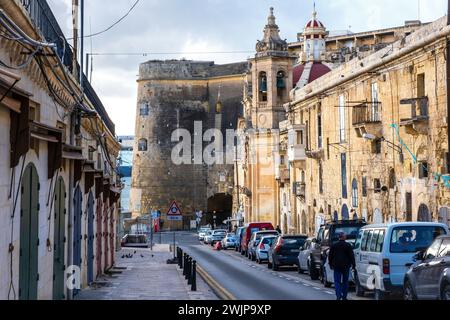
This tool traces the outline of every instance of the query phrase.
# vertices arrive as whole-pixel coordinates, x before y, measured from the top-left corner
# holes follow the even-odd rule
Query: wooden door
[[[65,299],[65,243],[66,236],[65,232],[66,228],[66,193],[64,181],[61,177],[57,183],[55,191],[55,200],[54,204],[55,208],[54,221],[54,247],[53,270],[53,300],[61,300]]]
[[[30,163],[24,172],[21,183],[21,193],[20,246],[19,277],[19,300],[37,300],[38,296],[38,286],[39,276],[38,271],[39,223],[39,191],[40,187],[38,174],[34,165]]]

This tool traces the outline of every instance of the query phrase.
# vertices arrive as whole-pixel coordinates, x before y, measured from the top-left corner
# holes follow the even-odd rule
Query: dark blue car
[[[296,266],[298,263],[298,256],[301,248],[304,244],[307,241],[308,237],[303,235],[293,235],[289,236],[282,236],[278,237],[269,250],[269,259],[268,268],[273,270],[278,271],[280,267],[285,266]]]

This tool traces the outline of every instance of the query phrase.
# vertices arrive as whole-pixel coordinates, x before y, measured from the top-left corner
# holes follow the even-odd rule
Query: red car
[[[261,231],[270,231],[275,230],[272,224],[270,223],[251,223],[247,225],[243,231],[243,232],[241,244],[242,251],[241,249],[241,254],[246,256],[248,252],[248,245],[250,240],[253,233]]]

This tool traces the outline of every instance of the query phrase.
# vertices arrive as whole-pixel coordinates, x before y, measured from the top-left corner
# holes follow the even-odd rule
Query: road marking
[[[334,295],[334,293],[329,291],[325,291],[326,293],[330,295]]]

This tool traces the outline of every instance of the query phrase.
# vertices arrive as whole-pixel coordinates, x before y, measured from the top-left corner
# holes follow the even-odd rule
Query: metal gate
[[[38,270],[39,222],[39,191],[40,187],[38,174],[34,164],[29,164],[24,172],[21,184],[21,204],[20,235],[19,288],[19,300],[37,300],[38,296],[38,285],[39,277]]]
[[[65,299],[65,238],[66,194],[65,185],[63,179],[59,178],[56,186],[54,204],[55,208],[54,221],[54,246],[53,269],[53,300],[60,300]]]
[[[103,272],[102,271],[102,218],[102,209],[103,211],[102,203],[103,203],[101,198],[98,198],[97,201],[97,211],[96,209],[97,215],[96,219],[97,224],[96,237],[96,253],[97,273],[97,277],[101,276]]]
[[[74,194],[74,222],[73,226],[74,230],[73,243],[73,265],[79,267],[81,272],[82,259],[81,257],[82,239],[82,234],[81,230],[82,224],[82,193],[79,186],[77,187]],[[76,295],[80,292],[76,288],[73,292],[74,295]]]
[[[94,282],[94,241],[95,237],[94,232],[94,197],[91,191],[89,195],[87,212],[88,216],[88,245],[87,254],[88,262],[87,260],[88,272],[88,283],[90,284]]]

